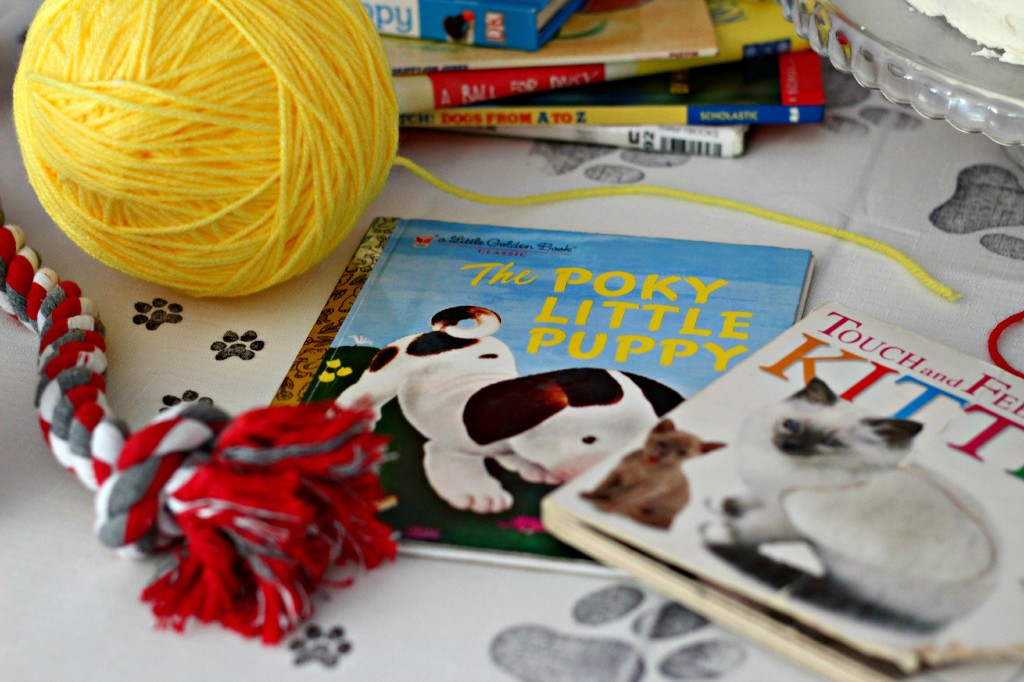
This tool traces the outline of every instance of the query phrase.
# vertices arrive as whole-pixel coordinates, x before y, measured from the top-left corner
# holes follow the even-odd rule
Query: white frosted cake
[[[929,16],[943,16],[951,25],[986,48],[981,54],[998,58],[1005,62],[1024,65],[1024,0],[907,0],[915,9]]]

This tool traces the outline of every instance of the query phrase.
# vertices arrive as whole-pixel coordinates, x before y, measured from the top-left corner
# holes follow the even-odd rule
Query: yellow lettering
[[[556,276],[554,287],[554,292],[559,293],[566,291],[567,285],[574,285],[586,283],[591,280],[593,276],[590,271],[582,268],[558,268],[555,270]]]
[[[674,301],[679,295],[671,289],[671,285],[680,281],[682,278],[678,276],[674,276],[662,277],[655,274],[651,274],[646,277],[642,286],[641,295],[641,300],[649,300],[653,299],[655,292],[660,293],[670,301]]]
[[[726,370],[729,362],[732,358],[749,350],[745,346],[739,345],[727,350],[713,342],[708,342],[703,344],[704,348],[712,352],[716,358],[713,370],[721,372]]]
[[[688,357],[693,355],[700,349],[696,342],[686,339],[668,339],[661,341],[662,351],[659,363],[663,366],[671,366],[677,357]]]
[[[710,294],[719,288],[728,284],[728,281],[719,279],[709,285],[705,285],[698,277],[686,277],[685,281],[691,285],[696,292],[695,303],[700,304],[706,303]]]
[[[504,284],[513,283],[520,285],[528,284],[536,280],[536,276],[531,277],[531,271],[527,269],[517,273],[512,273],[513,263],[484,263],[461,266],[461,270],[470,270],[479,269],[479,273],[471,280],[471,286],[476,286],[496,268],[498,269],[487,282],[488,286],[498,283]]]
[[[527,353],[531,354],[535,354],[543,347],[555,346],[563,342],[566,337],[566,333],[560,329],[550,328],[535,328],[530,330],[529,339],[527,346]]]
[[[679,312],[680,308],[675,306],[671,306],[663,304],[646,304],[642,306],[644,310],[653,311],[648,326],[648,330],[653,331],[658,331],[661,327],[665,314],[669,312]]]
[[[630,355],[646,353],[655,347],[655,341],[648,337],[633,335],[625,335],[617,338],[617,346],[615,357],[615,362],[627,362]]]
[[[636,280],[635,276],[629,273],[621,271],[603,272],[594,282],[594,291],[601,295],[611,297],[620,296],[630,292],[636,287]],[[608,287],[608,280],[613,278],[618,278],[622,280],[622,284],[616,289],[612,289]]]
[[[580,326],[585,325],[589,317],[593,304],[593,300],[589,299],[584,299],[580,304],[575,317],[574,322],[575,325]]]
[[[554,316],[554,310],[558,302],[558,298],[554,296],[547,296],[541,310],[538,314],[534,321],[539,323],[564,324],[568,324],[568,317]]]
[[[582,343],[587,333],[583,331],[578,331],[571,336],[568,348],[568,352],[571,357],[578,359],[591,359],[596,357],[603,352],[607,342],[607,334],[603,333],[599,333],[594,336],[594,340],[589,351],[582,350]]]
[[[492,269],[499,268],[504,264],[500,263],[481,263],[462,266],[460,270],[470,270],[479,269],[480,271],[471,282],[471,286],[476,286]]]
[[[627,310],[639,310],[640,304],[622,301],[605,301],[601,305],[606,308],[611,308],[613,311],[609,326],[610,329],[616,329],[620,328]]]
[[[692,334],[702,336],[709,336],[713,333],[708,329],[701,329],[697,327],[701,310],[700,308],[690,308],[687,312],[683,325],[678,332],[681,334]]]
[[[737,331],[737,328],[749,328],[750,324],[749,319],[753,317],[753,312],[727,311],[720,314],[725,320],[722,326],[722,330],[718,337],[723,338],[745,339],[749,338],[749,333],[744,331]]]

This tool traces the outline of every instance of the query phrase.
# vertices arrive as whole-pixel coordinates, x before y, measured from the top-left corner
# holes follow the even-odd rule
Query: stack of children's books
[[[484,0],[435,2],[448,7],[444,23],[467,23],[456,35],[434,27],[439,17],[429,18],[425,0],[408,8],[369,9],[382,35],[395,80],[403,127],[428,128],[470,133],[626,147],[646,151],[733,157],[743,154],[750,124],[815,122],[822,120],[824,99],[820,61],[771,0]],[[531,12],[523,30],[511,31],[511,15]]]

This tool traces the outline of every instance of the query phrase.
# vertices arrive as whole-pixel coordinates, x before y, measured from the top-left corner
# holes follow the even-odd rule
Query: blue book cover
[[[797,249],[417,220],[377,219],[304,348],[307,385],[296,387],[296,365],[285,384],[293,389],[292,401],[335,399],[345,407],[370,400],[380,416],[376,428],[390,437],[392,457],[382,466],[381,477],[389,498],[382,518],[418,547],[466,548],[565,558],[581,556],[545,532],[538,517],[541,497],[601,459],[635,445],[663,415],[792,325],[801,314],[812,267],[812,253]]]
[[[553,37],[568,18],[583,5],[585,0],[362,0],[379,34],[452,43],[464,45],[536,51]]]

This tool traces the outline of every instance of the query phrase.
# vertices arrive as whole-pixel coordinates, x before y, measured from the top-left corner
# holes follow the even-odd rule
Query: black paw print
[[[135,303],[134,308],[138,313],[133,318],[133,322],[137,325],[145,325],[147,330],[155,330],[165,323],[175,324],[181,322],[183,318],[180,314],[183,310],[182,305],[175,303],[170,303],[162,298],[154,298],[150,304],[140,301]]]
[[[998,228],[1019,231],[1024,230],[1024,188],[1012,172],[999,166],[988,164],[979,164],[965,168],[958,173],[955,191],[949,199],[930,213],[929,220],[937,228],[947,233],[961,235]],[[988,232],[979,237],[979,243],[990,252],[1017,260],[1024,260],[1024,232],[1017,236],[1003,232]]]
[[[315,660],[328,667],[333,667],[338,663],[341,657],[352,650],[352,644],[346,637],[344,629],[339,626],[334,626],[326,630],[315,624],[309,624],[300,635],[296,636],[289,644],[289,648],[294,654],[294,664],[299,665]]]
[[[240,336],[235,332],[229,330],[223,334],[222,341],[213,342],[210,349],[217,352],[215,359],[220,361],[234,356],[246,361],[255,358],[255,352],[263,349],[265,345],[263,341],[258,339],[255,331],[247,331]]]
[[[647,675],[649,663],[643,652],[653,653],[659,645],[667,645],[668,651],[655,654],[658,673],[664,678],[675,680],[712,679],[730,675],[747,661],[748,653],[745,643],[716,631],[704,618],[675,603],[648,596],[642,589],[631,585],[620,583],[586,595],[577,601],[572,610],[572,619],[577,625],[602,628],[601,636],[593,637],[564,634],[544,625],[517,625],[505,629],[492,640],[490,651],[493,662],[516,679],[534,682],[554,682],[558,680],[586,680],[594,682],[639,681]],[[609,629],[632,617],[628,634],[631,642]],[[658,604],[646,609],[642,605],[656,599]]]
[[[163,407],[159,408],[161,412],[184,402],[206,405],[213,405],[214,401],[207,397],[201,397],[195,390],[187,390],[179,397],[171,395],[164,395],[162,399]]]

